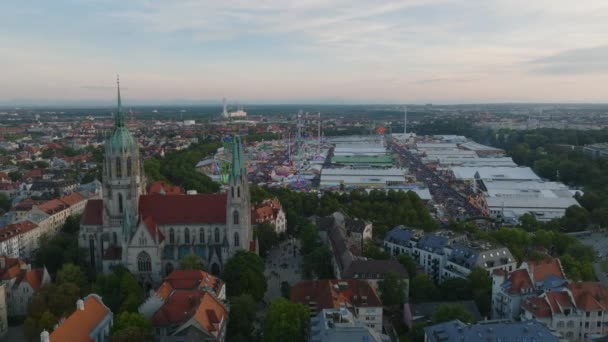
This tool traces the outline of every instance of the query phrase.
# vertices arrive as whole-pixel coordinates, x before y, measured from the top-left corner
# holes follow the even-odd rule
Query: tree
[[[386,260],[390,259],[390,253],[379,247],[375,245],[373,241],[369,240],[364,241],[363,252],[363,256],[364,256],[371,259],[380,260]]]
[[[15,182],[21,179],[23,175],[21,172],[17,171],[10,171],[8,175],[12,182]]]
[[[489,315],[491,310],[491,303],[492,281],[486,270],[480,267],[476,266],[471,271],[467,278],[470,282],[473,294],[474,300],[481,313],[484,315]]]
[[[406,300],[408,288],[407,287],[407,283],[401,279],[399,277],[396,273],[390,272],[378,285],[383,305],[388,306],[395,306],[404,304]]]
[[[451,279],[444,280],[439,286],[442,300],[452,301],[461,300],[472,299],[473,295],[470,281],[468,279],[454,278],[449,278]]]
[[[439,305],[433,315],[432,320],[435,324],[457,319],[465,323],[472,323],[474,318],[472,313],[466,310],[462,305],[456,304],[443,304]]]
[[[204,268],[203,261],[200,257],[193,253],[189,253],[180,259],[179,264],[179,268],[182,270],[203,270]]]
[[[271,342],[293,341],[297,342],[306,341],[307,326],[309,321],[309,310],[307,306],[297,303],[292,303],[283,298],[278,298],[273,300],[268,308],[263,321],[263,333],[264,341]]]
[[[6,194],[2,193],[0,193],[0,208],[6,212],[10,210],[12,203],[11,201]]]
[[[227,262],[221,277],[226,283],[228,296],[238,296],[242,294],[250,294],[257,301],[262,299],[267,287],[266,278],[264,274],[264,262],[257,254],[241,250],[235,253]]]
[[[118,315],[114,321],[114,325],[112,326],[110,338],[112,342],[128,342],[145,342],[153,339],[152,332],[152,326],[151,322],[138,312],[123,312]]]
[[[259,244],[260,256],[265,257],[270,249],[276,245],[279,241],[279,237],[274,228],[271,224],[267,223],[263,223],[256,226],[254,230],[254,234]]]
[[[410,278],[410,279],[414,277],[416,275],[418,266],[414,259],[412,258],[408,255],[404,254],[399,254],[396,258],[404,267],[407,271]]]
[[[88,287],[89,289],[87,278],[85,274],[80,267],[71,263],[67,263],[57,272],[56,281],[57,284],[70,283],[76,284],[79,287],[81,295],[83,295],[88,292]]]
[[[76,309],[75,305],[80,296],[80,289],[73,283],[67,282],[60,284],[46,284],[33,295],[32,300],[28,306],[27,316],[23,326],[24,334],[30,339],[39,337],[39,335],[45,328],[48,332],[55,325],[60,317],[67,317]]]
[[[248,341],[253,332],[256,313],[256,303],[253,297],[249,294],[244,294],[239,296],[230,298],[230,306],[229,321],[227,331],[227,340],[232,341]]]
[[[104,303],[116,314],[126,311],[135,312],[144,299],[144,291],[135,278],[127,269],[122,266],[118,266],[109,274],[99,274],[93,286],[93,292],[97,293],[104,299]]]
[[[419,302],[434,301],[439,299],[440,294],[432,279],[427,275],[423,273],[419,273],[412,279],[411,284],[411,297],[415,302]]]

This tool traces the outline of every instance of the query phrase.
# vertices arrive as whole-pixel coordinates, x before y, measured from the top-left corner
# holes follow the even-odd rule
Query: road
[[[299,253],[300,243],[294,239],[288,239],[270,251],[266,258],[265,273],[267,280],[268,287],[264,297],[265,302],[269,304],[272,300],[281,296],[281,282],[286,281],[292,286],[301,280],[301,254]]]
[[[458,219],[482,216],[479,210],[470,204],[464,196],[452,188],[449,183],[440,177],[432,170],[422,163],[420,159],[405,148],[404,148],[390,141],[389,146],[404,160],[411,171],[415,173],[417,180],[425,182],[429,188],[432,197],[435,202],[444,205],[447,211],[448,216],[453,219]]]

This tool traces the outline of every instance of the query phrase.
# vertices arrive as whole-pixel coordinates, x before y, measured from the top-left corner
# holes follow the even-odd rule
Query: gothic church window
[[[220,242],[220,234],[219,229],[217,226],[215,229],[215,242],[218,243]]]
[[[235,247],[239,247],[240,245],[240,241],[238,232],[235,232],[234,235],[234,245]]]
[[[240,189],[240,187],[237,187],[237,198],[240,198],[241,194]]]
[[[140,252],[137,258],[138,267],[138,271],[141,272],[150,272],[151,270],[151,259],[149,255],[149,254],[144,251]]]
[[[186,244],[189,244],[190,242],[190,233],[188,228],[185,228],[184,233],[184,240]]]
[[[239,215],[238,211],[235,210],[233,213],[233,223],[234,225],[238,225],[239,223]]]
[[[174,230],[173,228],[170,228],[169,236],[169,240],[170,244],[174,244],[175,239],[175,235]]]
[[[121,161],[119,157],[117,157],[116,160],[116,176],[117,178],[121,178],[122,176],[122,169]]]
[[[201,244],[205,242],[205,237],[204,228],[200,228],[199,235],[200,235],[199,238],[200,241],[199,241]]]
[[[132,170],[132,159],[133,158],[129,157],[127,159],[127,176],[131,176]]]
[[[234,187],[231,187],[231,195],[233,199],[234,197]]]
[[[119,213],[123,213],[123,197],[121,192],[120,194],[119,192],[118,197]]]

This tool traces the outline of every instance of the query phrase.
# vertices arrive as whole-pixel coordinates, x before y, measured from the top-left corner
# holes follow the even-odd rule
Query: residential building
[[[27,313],[27,308],[35,293],[43,286],[51,282],[51,278],[46,268],[40,268],[32,269],[30,265],[17,258],[11,258],[4,256],[0,256],[0,284],[6,285],[6,299],[8,310],[8,316],[25,316]]]
[[[6,284],[0,284],[0,340],[3,339],[8,330],[8,312],[7,299]]]
[[[466,278],[474,267],[479,267],[485,270],[490,274],[495,270],[500,269],[509,272],[514,270],[517,266],[517,262],[511,253],[508,248],[495,245],[486,241],[473,241],[465,240],[451,245],[443,270],[442,279],[453,278]]]
[[[226,290],[225,283],[218,278],[202,270],[176,270],[168,275],[160,286],[156,291],[152,291],[148,299],[140,306],[139,311],[147,318],[151,318],[167,301],[174,292],[185,291],[197,291],[210,292],[218,299],[222,301],[226,301]]]
[[[309,307],[311,316],[315,316],[324,309],[338,309],[342,307],[351,310],[358,319],[370,328],[379,333],[382,333],[382,318],[383,308],[382,303],[375,289],[367,281],[352,279],[343,280],[329,279],[323,279],[319,280],[303,280],[293,286],[290,293],[290,301],[303,304]]]
[[[400,279],[405,282],[405,296],[407,301],[409,294],[409,276],[407,271],[401,263],[396,260],[377,260],[369,259],[367,260],[359,259],[353,261],[341,274],[341,279],[355,279],[364,280],[374,287],[376,291],[380,292],[379,287],[379,283],[391,273],[395,274]]]
[[[90,294],[83,299],[79,299],[76,303],[76,310],[68,317],[60,323],[50,334],[46,330],[41,333],[41,342],[61,342],[65,341],[76,342],[107,342],[113,322],[113,314],[109,308],[104,304],[101,297],[96,294]]]
[[[411,228],[400,225],[390,230],[386,235],[383,243],[385,250],[395,256],[402,254],[413,255],[413,249],[423,235],[423,231],[418,229]]]
[[[267,199],[253,206],[252,211],[252,224],[257,225],[257,224],[266,223],[270,224],[274,229],[277,234],[286,233],[287,225],[285,213],[277,197],[272,199]]]
[[[385,342],[389,342],[390,338],[386,335],[381,334],[367,326],[344,307],[337,309],[324,309],[317,315],[310,320],[310,327],[309,342],[329,342],[352,341]]]
[[[540,321],[561,334],[570,341],[585,341],[597,339],[608,335],[608,289],[604,287],[598,282],[579,282],[568,284],[558,289],[548,290],[537,296],[527,298],[522,301],[522,320],[536,320]]]
[[[484,320],[477,306],[473,300],[467,300],[463,301],[437,302],[428,302],[415,304],[411,303],[405,303],[403,307],[404,323],[411,329],[417,323],[428,324],[432,322],[432,318],[438,307],[442,305],[460,305],[467,311],[472,314],[473,323]]]
[[[151,319],[156,339],[163,342],[192,341],[225,341],[228,318],[228,310],[220,300],[214,296],[211,292],[197,290],[191,290],[173,291],[169,296],[164,304],[152,315]]]
[[[537,321],[516,322],[507,320],[503,321],[486,321],[475,324],[466,324],[458,320],[453,320],[447,322],[425,327],[425,342],[464,341],[525,341],[548,342],[559,342],[560,338],[553,334],[549,328],[543,324]]]
[[[441,281],[445,278],[443,269],[445,267],[450,250],[450,246],[458,242],[465,241],[467,236],[456,234],[451,231],[439,231],[433,233],[424,235],[417,244],[413,248],[412,254],[414,259],[422,267],[424,271],[436,281]]]
[[[539,261],[524,261],[519,269],[509,272],[502,270],[495,270],[492,274],[492,318],[497,319],[518,319],[521,314],[521,303],[523,299],[537,295],[545,291],[558,289],[566,285],[567,280],[559,259],[548,257]]]

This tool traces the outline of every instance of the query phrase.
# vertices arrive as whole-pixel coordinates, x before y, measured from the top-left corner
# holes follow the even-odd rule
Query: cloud
[[[608,44],[602,46],[598,46],[564,51],[553,55],[532,60],[529,65],[533,73],[554,75],[575,74],[608,73]]]
[[[448,83],[467,83],[476,81],[476,79],[458,78],[432,78],[430,79],[422,79],[414,82],[414,83],[419,84],[424,84],[443,83],[447,82]]]

